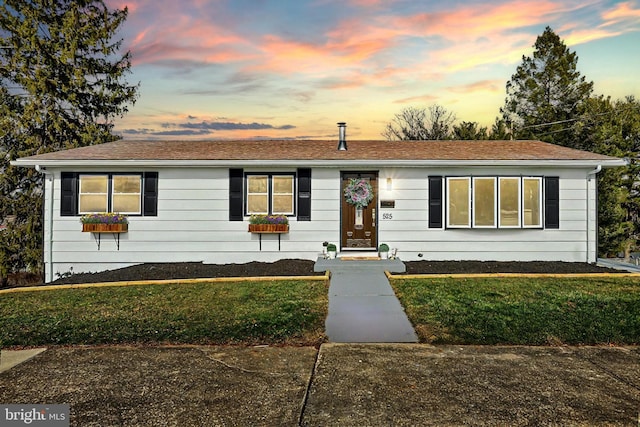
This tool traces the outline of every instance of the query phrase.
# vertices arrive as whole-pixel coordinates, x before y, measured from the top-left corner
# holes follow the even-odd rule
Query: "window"
[[[542,179],[538,177],[525,177],[523,180],[523,199],[524,227],[531,228],[538,228],[542,226],[542,208]]]
[[[294,215],[295,175],[291,174],[246,174],[246,215],[263,214],[271,214]]]
[[[496,179],[492,177],[473,178],[473,227],[486,227],[491,228],[496,226]]]
[[[447,228],[542,228],[543,194],[541,177],[447,177],[446,182],[446,221]]]
[[[100,212],[116,212],[126,214],[141,214],[142,200],[142,175],[121,175],[107,174],[103,175],[93,174],[79,174],[78,213],[82,214]]]
[[[470,225],[470,206],[471,202],[470,183],[470,178],[464,177],[459,178],[447,178],[447,198],[448,202],[447,207],[447,226],[451,228],[468,228]]]
[[[79,196],[79,213],[81,214],[99,212],[108,212],[108,185],[109,179],[108,175],[80,175]]]
[[[62,171],[60,178],[60,216],[73,216],[97,212],[117,212],[131,215],[158,216],[158,172],[131,173],[127,174],[68,172]]]
[[[521,192],[520,187],[520,178],[502,177],[499,180],[499,203],[498,207],[499,215],[499,227],[506,228],[519,228],[521,224],[520,221],[520,210],[521,200],[520,196]]]
[[[141,210],[141,177],[138,175],[117,175],[113,177],[112,211],[127,214],[140,214]]]
[[[247,214],[268,214],[268,176],[247,176]]]
[[[272,179],[273,184],[272,207],[272,213],[275,214],[292,215],[294,212],[294,177],[290,175],[286,176],[274,176]]]

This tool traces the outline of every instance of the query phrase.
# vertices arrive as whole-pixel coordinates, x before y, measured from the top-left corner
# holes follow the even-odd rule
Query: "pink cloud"
[[[632,19],[636,20],[640,18],[640,8],[636,8],[634,2],[624,2],[615,5],[614,8],[602,14],[602,18],[609,23],[614,22],[627,20]]]
[[[600,25],[593,27],[582,28],[576,24],[572,23],[564,26],[563,31],[569,33],[565,39],[567,44],[572,45],[587,43],[591,41],[603,39],[618,36],[625,33],[639,31],[640,12],[640,8],[634,8],[635,4],[631,2],[625,2],[616,5],[612,8],[601,13],[601,17],[603,21]]]
[[[411,34],[437,35],[449,40],[470,40],[502,33],[506,30],[537,24],[544,20],[548,16],[558,12],[562,9],[558,4],[550,1],[534,1],[526,0],[509,2],[501,4],[481,4],[471,7],[462,7],[450,11],[433,13],[422,13],[411,16],[395,18],[394,27],[399,28],[407,28]]]
[[[275,35],[267,35],[263,37],[259,48],[263,51],[262,61],[255,65],[255,69],[291,74],[307,71],[316,74],[322,74],[334,71],[338,68],[362,67],[364,62],[393,46],[395,32],[383,29],[365,28],[358,22],[349,21],[326,33],[324,40],[314,43],[288,39]]]
[[[172,60],[185,60],[199,62],[229,62],[242,60],[251,57],[251,43],[234,31],[235,25],[219,25],[207,18],[207,13],[216,3],[198,1],[190,2],[187,7],[184,3],[167,0],[111,0],[113,4],[127,4],[131,11],[123,29],[133,30],[133,34],[125,34],[126,48],[132,51],[135,65]]]
[[[425,103],[429,104],[434,102],[438,100],[438,97],[433,95],[419,95],[421,96],[417,96],[405,98],[394,101],[394,103],[398,104],[417,103]]]
[[[483,80],[475,82],[465,85],[457,86],[453,86],[448,88],[451,92],[467,94],[475,92],[502,92],[504,89],[504,81],[498,80]]]

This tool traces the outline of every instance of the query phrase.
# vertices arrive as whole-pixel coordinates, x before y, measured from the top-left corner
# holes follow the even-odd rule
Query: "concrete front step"
[[[379,260],[380,258],[378,252],[374,251],[343,251],[338,254],[336,258],[346,260]]]

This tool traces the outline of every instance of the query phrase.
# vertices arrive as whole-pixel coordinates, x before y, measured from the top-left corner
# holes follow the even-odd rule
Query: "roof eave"
[[[564,167],[595,167],[599,165],[605,168],[624,166],[628,163],[623,159],[568,159],[556,160],[550,159],[490,160],[333,160],[193,160],[54,160],[42,160],[23,158],[11,162],[12,166],[27,167],[50,167],[54,168],[101,167],[233,167],[246,166],[297,167],[303,165],[311,167],[404,167],[487,166],[520,167],[524,166],[547,167],[557,166]]]

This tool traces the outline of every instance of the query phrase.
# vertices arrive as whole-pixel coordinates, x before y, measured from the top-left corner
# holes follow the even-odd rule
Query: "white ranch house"
[[[387,243],[404,260],[550,260],[595,263],[597,255],[597,213],[596,174],[603,168],[625,165],[624,160],[535,141],[340,141],[347,149],[338,149],[338,141],[122,141],[33,156],[16,160],[13,165],[35,168],[45,175],[44,254],[47,281],[55,280],[58,274],[108,270],[148,262],[170,262],[239,263],[293,258],[316,259],[325,241],[335,243],[340,251],[375,250],[379,243]],[[128,214],[128,232],[108,235],[82,232],[81,214],[98,211],[117,211]],[[247,232],[251,213],[285,214],[290,220],[288,234],[259,234]],[[372,201],[360,210],[345,201],[344,190],[350,179],[365,180],[375,193]]]

